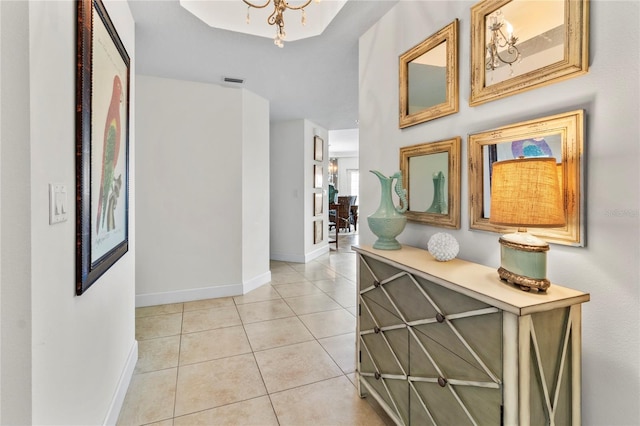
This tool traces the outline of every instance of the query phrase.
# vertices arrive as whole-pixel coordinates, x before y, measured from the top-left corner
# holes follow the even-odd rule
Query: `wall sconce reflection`
[[[513,26],[505,19],[501,10],[499,9],[487,17],[490,39],[487,45],[487,50],[488,58],[486,64],[486,70],[494,70],[499,66],[501,62],[510,65],[521,59],[521,55],[516,45],[518,38],[513,33]],[[506,36],[503,30],[506,28]]]

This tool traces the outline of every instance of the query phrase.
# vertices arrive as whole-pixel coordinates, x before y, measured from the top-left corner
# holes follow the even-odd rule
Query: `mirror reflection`
[[[552,157],[556,160],[558,178],[564,195],[566,225],[555,228],[538,228],[530,230],[531,233],[549,242],[578,246],[584,246],[584,198],[582,194],[583,166],[582,160],[584,125],[584,110],[577,110],[513,124],[469,135],[468,146],[469,209],[470,229],[504,233],[514,232],[515,228],[489,223],[492,170],[493,164],[497,161],[512,159],[520,157]],[[522,188],[523,195],[527,188]]]
[[[437,214],[448,214],[448,158],[448,152],[435,153],[435,154],[417,156],[409,158],[409,210],[411,211],[432,213]]]
[[[408,63],[408,108],[409,114],[414,114],[434,106],[446,102],[446,48],[447,42],[445,41]]]
[[[408,220],[425,223],[431,225],[455,229],[460,228],[460,176],[461,172],[460,153],[461,137],[456,137],[451,139],[400,148],[400,167],[403,177],[403,186],[407,190],[408,208],[405,214]]]
[[[458,19],[453,22],[401,55],[399,59],[399,98],[400,108],[399,127],[403,128],[445,116],[457,112],[459,107],[458,94],[458,80],[457,45]]]
[[[542,1],[520,0],[514,0],[485,16],[486,69],[485,76],[485,86],[490,86],[544,67],[563,60],[565,56],[565,0],[546,0]]]

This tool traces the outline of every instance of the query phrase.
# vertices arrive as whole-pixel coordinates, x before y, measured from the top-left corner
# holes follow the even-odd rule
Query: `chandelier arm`
[[[287,3],[285,1],[285,5],[287,9],[292,10],[299,10],[303,9],[308,6],[311,2],[313,0],[307,0],[303,5],[297,6],[291,6]]]
[[[272,0],[268,0],[262,5],[256,5],[252,3],[247,0],[242,0],[244,3],[251,7],[259,9],[264,8],[267,6],[268,6],[271,1]]]

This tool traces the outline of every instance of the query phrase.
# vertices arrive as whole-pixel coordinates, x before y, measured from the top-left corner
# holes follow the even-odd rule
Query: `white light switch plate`
[[[49,184],[49,223],[54,224],[66,221],[68,216],[67,191],[65,184]]]

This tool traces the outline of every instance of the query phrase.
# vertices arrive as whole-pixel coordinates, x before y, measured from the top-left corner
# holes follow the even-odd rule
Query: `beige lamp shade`
[[[489,222],[496,225],[525,227],[557,227],[565,225],[565,213],[562,193],[558,180],[556,161],[554,158],[536,157],[501,161],[493,164],[491,184],[491,205]]]

